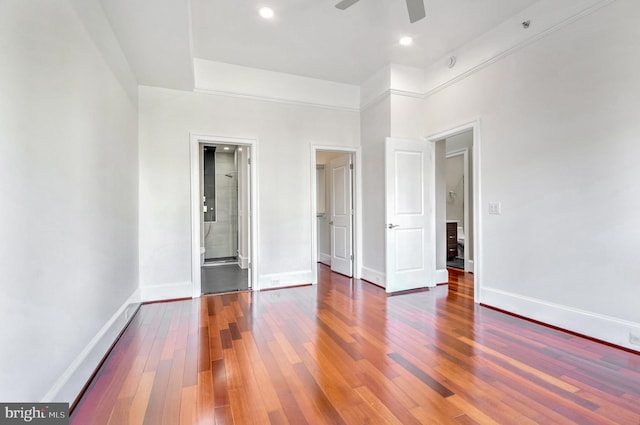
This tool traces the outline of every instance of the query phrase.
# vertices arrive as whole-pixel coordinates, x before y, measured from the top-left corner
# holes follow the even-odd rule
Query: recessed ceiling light
[[[230,150],[230,148],[229,147],[225,147],[222,149],[226,150]]]
[[[413,41],[412,37],[407,36],[403,36],[405,37],[400,38],[399,43],[402,45],[407,46],[412,44],[413,42]]]
[[[268,7],[263,7],[259,9],[259,12],[260,16],[266,19],[268,19],[273,18],[274,14],[274,10]]]

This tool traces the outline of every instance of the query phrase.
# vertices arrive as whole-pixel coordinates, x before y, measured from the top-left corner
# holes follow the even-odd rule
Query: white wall
[[[312,260],[311,233],[311,172],[309,158],[312,143],[327,145],[354,146],[359,145],[359,115],[353,112],[314,107],[146,87],[140,87],[140,278],[143,296],[151,297],[162,292],[182,297],[191,295],[191,281],[189,132],[219,136],[256,138],[258,154],[258,279],[261,288],[277,285],[299,284],[311,281]]]
[[[385,165],[384,148],[385,138],[390,135],[391,119],[390,111],[391,101],[389,96],[385,96],[361,112],[362,156],[362,219],[363,257],[362,278],[381,286],[386,285],[385,268],[385,253],[384,249],[385,239],[385,182],[384,175]]]
[[[69,383],[58,380],[137,289],[137,118],[135,101],[121,83],[123,69],[117,76],[110,67],[115,63],[101,54],[93,37],[89,34],[70,3],[64,0],[2,2],[0,8],[0,147],[0,273],[0,401],[40,401],[55,384],[60,388]],[[61,401],[71,401],[89,376],[83,376],[77,384],[74,395],[61,397]]]
[[[640,14],[640,3],[633,0],[619,0],[542,38],[470,76],[428,97],[425,102],[426,134],[434,134],[480,117],[481,146],[480,190],[483,203],[480,207],[482,242],[480,247],[482,279],[481,302],[629,347],[629,331],[640,329],[640,287],[637,283],[640,265],[636,260],[640,235],[637,219],[640,203],[640,169],[638,165],[640,129],[637,113],[640,108],[640,59],[637,54],[640,29],[635,21]],[[487,215],[487,202],[502,202],[502,215]]]
[[[363,279],[386,287],[385,238],[385,137],[414,138],[424,137],[423,108],[423,100],[418,96],[398,94],[387,86],[387,94],[379,96],[361,112],[361,123],[363,166],[363,226]],[[404,71],[409,70],[413,72],[413,68],[399,67]],[[398,81],[398,73],[390,72]],[[394,65],[389,69],[393,71],[399,68]],[[413,77],[416,73],[411,73],[408,77]],[[377,80],[379,75],[371,78]]]

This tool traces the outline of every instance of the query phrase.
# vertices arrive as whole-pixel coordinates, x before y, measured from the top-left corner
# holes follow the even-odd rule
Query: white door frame
[[[473,155],[472,160],[473,189],[470,198],[470,203],[473,207],[473,248],[474,256],[473,260],[474,280],[474,302],[481,303],[483,253],[482,234],[481,187],[480,173],[481,159],[480,119],[476,120],[436,133],[427,137],[426,140],[433,143],[462,133],[471,130],[473,139],[472,151]]]
[[[362,209],[361,196],[362,185],[360,168],[362,163],[361,158],[361,151],[359,147],[352,147],[312,144],[311,147],[310,163],[311,177],[311,207],[310,211],[311,235],[311,259],[312,283],[317,285],[318,259],[318,255],[317,242],[318,238],[317,231],[317,219],[316,212],[317,206],[316,157],[317,152],[322,151],[339,152],[350,153],[352,156],[354,189],[352,194],[354,203],[353,244],[354,257],[353,268],[353,277],[357,279],[361,279],[362,249],[362,220],[361,213]]]
[[[190,133],[191,207],[191,262],[192,298],[200,297],[202,292],[201,283],[200,237],[201,233],[201,223],[200,216],[201,212],[200,183],[200,146],[206,144],[226,144],[250,147],[250,207],[249,233],[250,239],[250,274],[251,290],[259,290],[258,273],[258,195],[257,166],[258,162],[257,139],[225,137],[196,133]]]

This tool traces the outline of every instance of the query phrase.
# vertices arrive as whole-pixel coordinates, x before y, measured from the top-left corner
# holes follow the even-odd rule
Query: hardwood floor
[[[383,424],[640,424],[640,356],[473,304],[472,275],[452,271],[449,284],[426,291],[390,296],[376,286],[334,274],[321,265],[319,285],[252,293],[248,292],[208,296],[199,299],[143,305],[72,414],[72,424]]]

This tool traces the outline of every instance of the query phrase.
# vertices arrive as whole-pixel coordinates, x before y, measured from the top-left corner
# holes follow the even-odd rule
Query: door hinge
[[[350,256],[351,260],[355,259],[354,258],[353,255]]]
[[[251,158],[248,158],[247,161],[248,161],[248,165],[251,165]]]
[[[349,166],[350,170],[353,170],[354,169],[353,164],[350,164]]]

